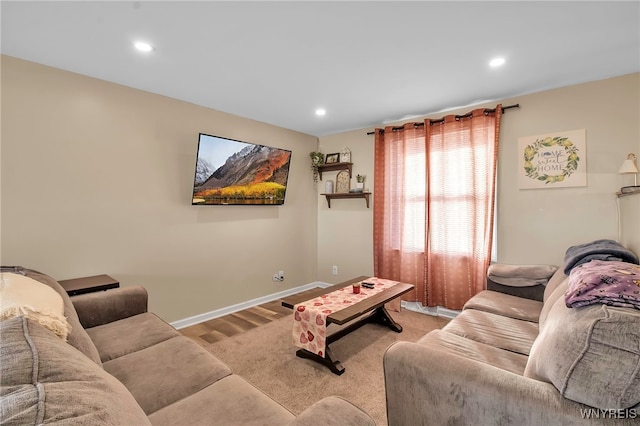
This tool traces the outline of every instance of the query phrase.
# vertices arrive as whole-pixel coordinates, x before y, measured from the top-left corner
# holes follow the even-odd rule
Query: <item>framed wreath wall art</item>
[[[518,138],[518,170],[519,188],[524,189],[570,187],[587,186],[586,161],[586,129],[580,129],[525,137]]]

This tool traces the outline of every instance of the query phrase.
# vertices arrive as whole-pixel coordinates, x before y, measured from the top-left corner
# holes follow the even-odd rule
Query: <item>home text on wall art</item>
[[[586,157],[586,132],[584,128],[579,130],[561,131],[549,134],[523,137],[518,139],[518,170],[519,188],[525,189],[571,187],[587,186]]]

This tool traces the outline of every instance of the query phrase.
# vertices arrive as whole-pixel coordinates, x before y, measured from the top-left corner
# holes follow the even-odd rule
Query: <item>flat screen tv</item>
[[[291,151],[287,150],[200,133],[199,138],[193,190],[192,205],[284,205],[290,163]]]

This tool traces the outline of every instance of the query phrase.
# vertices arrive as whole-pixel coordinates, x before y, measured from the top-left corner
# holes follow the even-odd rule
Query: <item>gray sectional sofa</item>
[[[196,343],[185,337],[157,316],[147,311],[147,293],[143,287],[129,287],[70,297],[53,278],[35,271],[17,267],[8,267],[2,271],[27,276],[54,289],[62,298],[65,316],[72,329],[65,340],[35,320],[19,315],[0,322],[0,368],[1,400],[0,423],[4,425],[29,425],[52,424],[77,425],[320,425],[375,425],[374,421],[363,411],[341,398],[330,397],[317,402],[297,417],[239,376],[232,373],[228,367]]]
[[[640,425],[640,310],[629,307],[617,307],[598,304],[570,309],[565,302],[569,279],[563,268],[559,268],[546,285],[542,301],[534,300],[489,290],[482,291],[467,302],[462,312],[442,329],[430,332],[416,342],[397,342],[384,353],[384,367],[389,426],[444,425],[576,425],[595,424]]]

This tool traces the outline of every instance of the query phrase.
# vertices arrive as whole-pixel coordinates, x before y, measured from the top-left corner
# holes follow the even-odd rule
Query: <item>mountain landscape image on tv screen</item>
[[[193,190],[193,205],[279,205],[284,204],[291,155],[291,151],[277,148],[208,135],[200,133],[199,138],[196,167]]]

